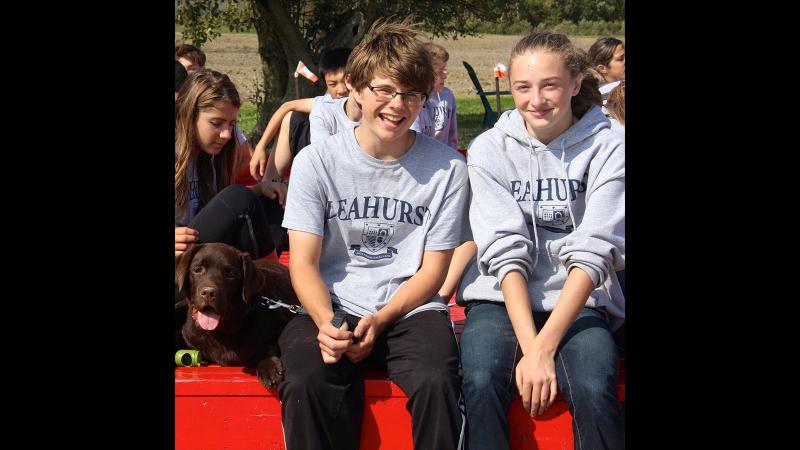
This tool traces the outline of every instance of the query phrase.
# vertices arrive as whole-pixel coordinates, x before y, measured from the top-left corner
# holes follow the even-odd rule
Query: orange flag
[[[317,83],[318,77],[308,69],[302,61],[299,61],[297,68],[294,73],[294,77],[297,78],[299,74],[302,75],[313,83]]]
[[[495,66],[494,71],[494,77],[497,78],[505,78],[507,74],[507,69],[505,65],[501,63],[499,63]]]

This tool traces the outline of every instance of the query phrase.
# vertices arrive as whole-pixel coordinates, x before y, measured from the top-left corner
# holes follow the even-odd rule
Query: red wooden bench
[[[268,390],[259,384],[255,375],[241,367],[208,366],[204,367],[177,367],[175,373],[175,450],[217,449],[240,450],[285,450],[281,420],[281,406],[275,388]],[[364,417],[362,423],[361,450],[413,450],[410,415],[405,408],[407,398],[403,392],[382,373],[370,373],[365,382]],[[509,414],[511,450],[565,450],[573,448],[571,416],[561,394],[543,417],[531,418],[525,413],[519,396],[512,402]],[[463,307],[453,306],[450,311],[457,336],[463,331],[464,318]],[[620,379],[617,389],[620,400],[625,401],[625,383],[624,358],[620,363]],[[283,252],[278,261],[288,266],[289,252]]]
[[[285,449],[281,421],[281,409],[276,389],[267,390],[260,385],[255,376],[241,367],[210,366],[197,368],[179,367],[175,373],[175,450],[214,449],[246,450],[265,449]],[[362,423],[361,450],[386,450],[413,449],[411,434],[411,416],[405,408],[407,398],[404,393],[381,373],[371,373],[365,382],[364,417]],[[565,450],[573,448],[571,416],[563,399],[560,395],[544,416],[531,419],[524,411],[519,397],[513,401],[508,414],[510,425],[511,450]],[[624,402],[624,360],[621,367],[618,395]]]

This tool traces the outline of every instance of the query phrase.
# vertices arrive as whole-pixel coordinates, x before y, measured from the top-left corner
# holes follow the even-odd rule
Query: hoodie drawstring
[[[528,138],[528,142],[530,150],[529,157],[529,168],[530,198],[531,210],[532,226],[534,238],[534,253],[533,262],[531,270],[532,274],[538,263],[539,244],[537,226],[537,222],[535,205],[534,194],[534,179],[532,170],[533,166],[533,159],[535,152],[530,138]],[[537,163],[537,171],[541,169]],[[538,156],[536,161],[538,162]]]
[[[571,192],[571,184],[568,171],[567,164],[569,164],[565,162],[565,139],[562,139],[561,144],[561,156],[560,160],[563,168],[564,168],[567,186],[567,192],[568,196],[567,200],[567,204],[571,222],[573,226],[573,231],[577,230],[577,227],[574,216],[571,206],[572,201]]]

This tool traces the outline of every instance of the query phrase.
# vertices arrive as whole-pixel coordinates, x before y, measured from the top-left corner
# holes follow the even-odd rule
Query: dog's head
[[[249,299],[264,287],[265,281],[264,277],[255,267],[249,255],[226,244],[219,243],[195,244],[175,260],[175,282],[182,295],[188,299],[192,317],[199,327],[208,331],[216,330],[227,333],[237,332],[247,311]]]

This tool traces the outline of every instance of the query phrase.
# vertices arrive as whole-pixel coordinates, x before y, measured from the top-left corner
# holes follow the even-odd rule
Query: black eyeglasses
[[[403,102],[410,106],[416,106],[422,103],[427,99],[427,95],[419,92],[399,92],[387,87],[374,87],[368,84],[368,88],[372,91],[378,101],[383,102],[387,102],[393,100],[400,93]]]

